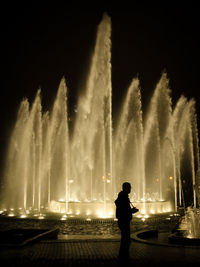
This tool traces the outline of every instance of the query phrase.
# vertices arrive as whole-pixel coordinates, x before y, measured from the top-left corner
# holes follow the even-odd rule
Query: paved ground
[[[78,236],[75,238],[69,237],[63,240],[64,236],[59,236],[63,239],[42,241],[22,248],[15,249],[2,247],[0,249],[0,262],[1,266],[38,266],[96,266],[135,266],[168,266],[173,263],[177,266],[187,266],[200,263],[200,248],[180,248],[174,247],[153,245],[137,242],[133,240],[132,242],[130,251],[131,257],[129,264],[119,263],[117,258],[120,241],[119,236],[109,236],[101,239],[93,236]]]

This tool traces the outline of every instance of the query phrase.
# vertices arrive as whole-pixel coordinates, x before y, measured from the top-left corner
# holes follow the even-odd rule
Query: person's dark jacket
[[[117,198],[115,201],[116,209],[116,217],[118,220],[129,221],[132,219],[132,210],[130,205],[130,201],[127,193],[123,191],[120,191]]]

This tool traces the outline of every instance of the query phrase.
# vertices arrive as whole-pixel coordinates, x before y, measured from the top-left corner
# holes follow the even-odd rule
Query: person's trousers
[[[131,241],[130,234],[130,221],[124,221],[118,220],[118,225],[120,229],[121,233],[121,239],[119,253],[119,257],[122,258],[129,258],[129,250]]]

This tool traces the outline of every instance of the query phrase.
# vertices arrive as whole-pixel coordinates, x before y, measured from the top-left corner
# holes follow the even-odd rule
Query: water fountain
[[[39,214],[45,209],[54,212],[59,212],[74,216],[115,217],[114,200],[124,181],[129,181],[132,185],[131,201],[139,208],[141,213],[160,213],[170,211],[176,211],[179,206],[194,204],[195,208],[199,204],[197,191],[193,188],[199,188],[199,148],[195,101],[181,96],[173,109],[170,93],[169,82],[165,71],[161,76],[152,96],[147,113],[143,115],[139,78],[133,78],[121,107],[120,115],[117,121],[117,127],[113,130],[112,95],[111,70],[111,18],[105,14],[98,27],[96,41],[85,90],[79,97],[72,130],[69,125],[67,89],[65,78],[61,80],[54,103],[50,111],[43,112],[40,93],[39,89],[32,104],[26,98],[21,102],[18,113],[16,122],[10,138],[7,154],[1,205],[1,209],[14,210],[21,210],[27,213],[31,211]]]

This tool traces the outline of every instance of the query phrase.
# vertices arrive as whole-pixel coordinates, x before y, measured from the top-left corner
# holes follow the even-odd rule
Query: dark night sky
[[[1,6],[1,43],[0,47],[1,59],[1,80],[0,91],[1,125],[0,146],[3,153],[10,130],[15,120],[17,109],[21,100],[26,97],[32,102],[38,88],[41,87],[42,93],[42,103],[45,111],[51,107],[61,78],[65,76],[69,92],[69,102],[75,104],[78,90],[83,86],[86,76],[95,39],[96,28],[106,10],[111,17],[112,23],[112,69],[113,103],[114,112],[118,108],[130,82],[134,76],[138,75],[141,83],[143,103],[146,107],[163,70],[167,71],[172,91],[172,97],[174,105],[178,97],[182,94],[189,98],[196,97],[198,113],[199,115],[199,44],[200,8],[191,4],[182,4],[178,7],[169,4],[164,6],[140,5],[133,1],[133,7],[127,6],[100,5],[96,2],[97,7],[87,7],[74,6],[57,1],[56,5],[50,2],[46,4],[28,3],[23,4],[6,4]]]

